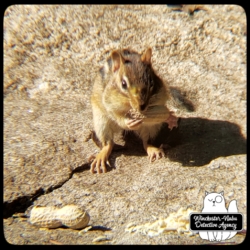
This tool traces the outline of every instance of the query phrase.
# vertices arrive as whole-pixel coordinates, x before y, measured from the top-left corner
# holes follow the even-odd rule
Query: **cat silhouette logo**
[[[214,192],[209,194],[206,190],[203,206],[202,213],[192,213],[190,216],[190,230],[194,231],[198,231],[201,238],[205,240],[214,241],[219,241],[231,239],[233,237],[238,233],[236,232],[242,230],[243,223],[243,219],[242,214],[238,213],[237,203],[235,199],[229,202],[228,210],[225,205],[224,192],[216,193]]]

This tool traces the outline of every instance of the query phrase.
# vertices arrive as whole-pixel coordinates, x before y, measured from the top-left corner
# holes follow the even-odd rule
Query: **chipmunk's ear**
[[[151,63],[152,50],[153,49],[149,48],[142,54],[141,59],[141,61],[146,63],[149,64]]]
[[[120,68],[122,63],[124,63],[124,59],[120,53],[120,52],[116,50],[111,53],[112,63],[112,68],[113,72],[115,72]]]

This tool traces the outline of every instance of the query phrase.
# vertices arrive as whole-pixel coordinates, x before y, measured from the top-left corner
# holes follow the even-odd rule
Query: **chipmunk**
[[[99,73],[95,81],[91,97],[91,102],[93,114],[94,130],[95,135],[100,142],[101,150],[96,156],[91,165],[90,170],[93,174],[96,168],[97,173],[107,172],[106,165],[111,166],[108,160],[114,145],[113,139],[115,133],[121,130],[132,130],[139,135],[142,140],[144,148],[146,151],[151,162],[164,156],[164,152],[162,148],[155,147],[150,144],[150,140],[156,136],[164,121],[152,119],[153,121],[145,122],[141,116],[133,117],[128,115],[131,110],[137,110],[139,114],[146,115],[148,110],[153,107],[160,107],[165,106],[166,114],[164,120],[169,124],[169,128],[176,127],[178,118],[173,115],[173,112],[170,112],[165,105],[169,97],[169,90],[167,86],[155,73],[151,64],[152,49],[148,48],[144,53],[140,54],[129,49],[113,50],[105,66],[101,68]]]

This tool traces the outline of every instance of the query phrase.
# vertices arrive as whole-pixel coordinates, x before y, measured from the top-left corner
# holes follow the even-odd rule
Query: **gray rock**
[[[78,6],[12,5],[5,11],[4,20],[4,201],[4,234],[7,241],[12,244],[209,244],[210,242],[201,239],[198,234],[191,236],[172,232],[154,237],[150,237],[137,233],[131,233],[124,231],[128,223],[142,224],[154,221],[158,218],[164,218],[181,208],[201,211],[205,192],[224,192],[227,205],[233,199],[237,200],[238,210],[246,219],[246,15],[243,9],[236,5],[207,5],[205,10],[194,12],[192,16],[184,12],[176,12],[164,5],[145,6],[87,5]],[[117,143],[126,146],[112,152],[110,162],[113,167],[106,174],[92,175],[89,171],[88,158],[99,150],[90,138],[92,127],[92,113],[89,99],[95,74],[111,50],[120,47],[129,47],[140,52],[150,45],[153,50],[153,66],[162,78],[170,84],[171,92],[181,100],[173,111],[181,118],[178,130],[172,133],[167,132],[166,142],[171,146],[165,148],[166,157],[150,164],[140,142],[130,135],[124,139],[117,135]],[[61,228],[48,230],[40,229],[29,224],[27,218],[32,205],[53,206],[63,206],[69,204],[75,204],[81,206],[89,213],[91,229],[82,235],[76,230]],[[244,239],[245,233],[239,233],[225,244],[241,243]],[[94,238],[105,236],[109,241],[93,242]],[[178,107],[184,102],[189,107],[184,111]],[[246,220],[242,220],[246,230]]]

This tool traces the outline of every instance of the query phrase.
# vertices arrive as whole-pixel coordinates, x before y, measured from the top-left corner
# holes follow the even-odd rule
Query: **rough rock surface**
[[[143,224],[167,217],[181,208],[202,211],[204,192],[224,192],[227,206],[231,200],[236,199],[239,212],[243,214],[244,229],[246,230],[246,15],[239,5],[207,5],[206,9],[195,12],[191,15],[185,12],[175,11],[166,5],[146,6],[113,5],[45,6],[14,5],[9,7],[4,14],[4,199],[4,233],[6,241],[12,244],[209,244],[210,242],[201,239],[198,234],[191,236],[173,231],[153,237],[124,231],[128,223]],[[161,77],[170,84],[172,93],[191,107],[189,112],[181,110],[178,106],[173,110],[181,119],[178,131],[178,145],[166,149],[166,157],[150,164],[140,143],[136,138],[127,138],[124,148],[111,154],[111,164],[115,167],[106,174],[92,175],[89,171],[88,158],[99,150],[90,138],[92,126],[92,116],[90,102],[90,94],[96,72],[112,49],[128,47],[141,52],[150,45],[153,50],[153,66]],[[74,204],[84,207],[91,217],[89,224],[93,227],[87,232],[65,228],[46,230],[37,228],[28,223],[29,211],[33,205],[52,205],[63,206],[69,204]],[[225,244],[235,244],[244,241],[245,234],[238,234]],[[104,236],[101,241],[92,241],[99,236]],[[117,141],[125,142],[119,136]]]

